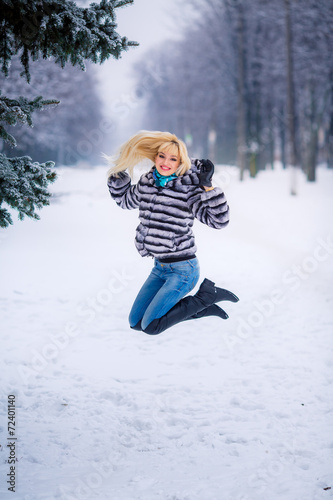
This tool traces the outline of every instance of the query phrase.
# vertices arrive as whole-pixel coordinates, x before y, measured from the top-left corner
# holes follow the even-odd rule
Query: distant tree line
[[[253,176],[278,156],[284,165],[301,166],[310,182],[315,180],[317,162],[325,162],[333,168],[333,0],[251,0],[191,0],[195,14],[181,41],[166,43],[152,50],[135,69],[138,80],[148,73],[158,73],[160,83],[150,90],[146,97],[145,128],[171,130],[185,139],[191,154],[210,158],[217,162],[238,164],[242,176],[247,168]]]
[[[31,99],[39,95],[55,97],[60,101],[60,105],[51,109],[46,108],[34,116],[33,128],[20,124],[7,128],[8,132],[15,135],[17,142],[15,150],[16,154],[29,155],[39,161],[45,161],[50,157],[60,165],[71,165],[80,160],[98,160],[92,156],[95,151],[83,144],[89,137],[89,132],[97,127],[102,117],[102,105],[98,95],[97,84],[94,68],[91,64],[87,64],[87,71],[83,72],[80,68],[67,65],[62,70],[51,60],[41,60],[30,63],[30,85],[25,79],[20,77],[22,70],[21,60],[17,57],[12,60],[8,77],[0,74],[0,88],[6,96],[13,99],[18,95],[23,95]],[[7,154],[12,154],[12,149],[10,144],[3,143],[2,151]]]

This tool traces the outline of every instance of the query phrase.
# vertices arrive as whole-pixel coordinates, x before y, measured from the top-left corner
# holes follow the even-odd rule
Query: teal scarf
[[[153,171],[153,178],[154,176],[156,186],[160,187],[164,187],[167,183],[167,182],[176,178],[178,177],[176,176],[178,175],[174,174],[167,176],[162,175],[157,171],[156,166]]]

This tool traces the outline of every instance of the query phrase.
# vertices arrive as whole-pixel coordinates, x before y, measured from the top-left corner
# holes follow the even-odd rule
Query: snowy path
[[[57,195],[51,206],[41,211],[41,221],[18,223],[1,234],[0,245],[1,377],[0,432],[0,497],[24,500],[281,500],[317,500],[333,498],[333,339],[333,304],[332,289],[333,267],[333,172],[319,169],[319,182],[313,186],[300,179],[298,198],[288,194],[289,172],[262,172],[256,180],[239,184],[232,168],[224,170],[225,191],[231,207],[231,226],[216,232],[196,222],[195,227],[202,278],[206,276],[240,296],[240,303],[225,306],[231,319],[208,318],[178,325],[154,338],[129,329],[126,321],[130,306],[153,262],[139,257],[133,243],[138,212],[124,212],[113,204],[105,187],[105,168],[90,170],[61,169],[61,177],[52,190]],[[16,493],[8,492],[7,395],[16,394],[17,438]]]

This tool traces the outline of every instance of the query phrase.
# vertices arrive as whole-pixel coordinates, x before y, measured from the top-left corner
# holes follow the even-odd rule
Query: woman
[[[213,315],[227,320],[228,314],[215,303],[224,300],[237,302],[238,298],[233,293],[215,286],[212,281],[205,279],[194,296],[183,297],[195,287],[199,278],[199,264],[195,255],[196,247],[192,228],[195,217],[210,227],[218,229],[225,227],[229,221],[229,208],[222,190],[211,185],[215,166],[208,160],[190,160],[185,144],[172,133],[141,131],[123,143],[116,158],[107,158],[113,165],[108,174],[108,185],[111,196],[122,209],[139,208],[140,225],[137,227],[135,244],[141,256],[150,256],[155,259],[153,270],[139,292],[132,307],[129,317],[130,328],[150,334],[158,334],[181,321]],[[147,158],[154,164],[150,171],[142,175],[137,184],[132,185],[130,175],[124,171],[128,169],[131,175],[136,164]]]

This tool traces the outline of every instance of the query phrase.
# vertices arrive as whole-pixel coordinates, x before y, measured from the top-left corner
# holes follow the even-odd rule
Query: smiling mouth
[[[161,166],[160,168],[164,170],[170,170],[170,168],[165,166]]]

